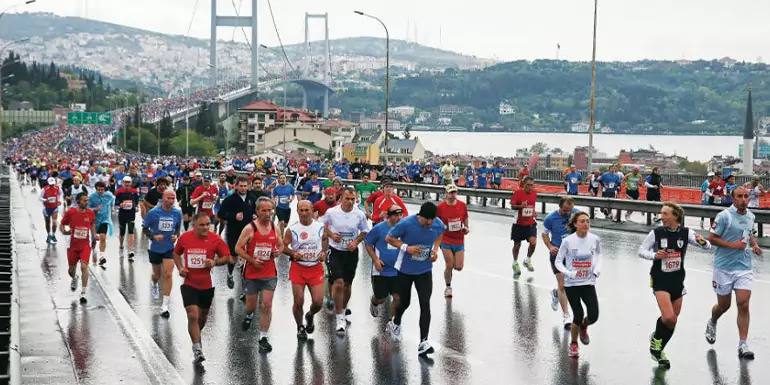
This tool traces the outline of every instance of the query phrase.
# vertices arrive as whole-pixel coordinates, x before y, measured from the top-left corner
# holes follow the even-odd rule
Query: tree
[[[533,153],[543,154],[547,152],[548,150],[548,146],[546,143],[542,142],[538,142],[531,146],[531,147],[529,151]]]
[[[406,125],[403,131],[403,137],[405,140],[409,140],[411,136],[410,129],[410,125]]]
[[[215,156],[217,152],[216,146],[212,142],[207,140],[196,131],[189,131],[189,154],[192,156]],[[183,131],[172,138],[170,143],[171,147],[170,153],[179,156],[184,156],[186,152],[186,132]]]

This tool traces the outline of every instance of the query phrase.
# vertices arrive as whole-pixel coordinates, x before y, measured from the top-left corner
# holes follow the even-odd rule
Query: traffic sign
[[[83,112],[69,112],[67,118],[68,124],[73,125],[81,125],[88,124],[86,125],[99,124],[111,124],[111,113]]]

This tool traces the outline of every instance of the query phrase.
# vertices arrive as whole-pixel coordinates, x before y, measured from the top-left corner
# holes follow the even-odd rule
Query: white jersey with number
[[[581,238],[575,233],[574,233],[563,239],[556,257],[555,266],[564,276],[564,286],[567,287],[587,285],[594,285],[596,278],[600,273],[602,259],[600,241],[599,237],[590,233]]]
[[[330,238],[329,243],[330,246],[340,251],[347,251],[349,244],[357,238],[360,233],[369,231],[369,225],[365,213],[354,208],[349,212],[342,211],[342,206],[338,205],[328,210],[322,220],[324,224],[329,226],[330,233],[339,233],[342,237],[341,242],[337,242]]]
[[[324,224],[318,221],[314,221],[308,226],[303,225],[300,221],[288,226],[292,236],[291,249],[301,254],[300,260],[294,260],[301,265],[306,266],[313,266],[319,263],[319,253],[322,249],[322,242],[324,230]]]

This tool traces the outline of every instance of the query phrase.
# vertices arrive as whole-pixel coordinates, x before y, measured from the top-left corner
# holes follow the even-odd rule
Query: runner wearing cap
[[[86,187],[82,182],[82,177],[79,175],[75,175],[73,178],[73,184],[70,188],[70,196],[66,196],[67,203],[67,207],[77,207],[77,203],[74,198],[80,193],[84,193],[88,194],[88,191]]]
[[[468,224],[469,218],[466,204],[457,199],[458,186],[451,184],[445,187],[446,193],[446,199],[437,206],[437,216],[447,227],[443,235],[442,243],[439,245],[445,261],[445,268],[444,275],[446,286],[444,295],[447,299],[453,296],[451,285],[453,270],[461,271],[464,266],[464,237],[469,231]]]
[[[50,244],[56,244],[57,242],[55,235],[57,229],[58,217],[58,209],[60,204],[63,200],[62,192],[56,183],[56,178],[50,177],[47,181],[47,185],[42,186],[39,199],[43,202],[44,207],[43,212],[47,234],[46,242]]]
[[[118,207],[119,233],[119,248],[123,251],[124,237],[128,232],[128,245],[129,253],[128,258],[129,262],[133,262],[134,257],[135,235],[135,213],[139,209],[138,202],[139,195],[137,190],[131,187],[132,183],[132,179],[129,175],[122,178],[122,186],[115,192],[115,196]]]

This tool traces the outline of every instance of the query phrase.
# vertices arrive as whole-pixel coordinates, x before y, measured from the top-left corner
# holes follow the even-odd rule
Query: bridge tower
[[[210,51],[210,74],[212,85],[216,86],[218,70],[217,65],[217,26],[251,28],[251,89],[256,90],[258,86],[259,74],[258,49],[259,51],[258,37],[257,0],[251,0],[252,6],[252,12],[250,16],[221,16],[217,15],[217,0],[211,0],[211,28]]]
[[[308,101],[309,92],[311,97],[318,98],[323,97],[323,113],[324,117],[328,117],[329,103],[329,96],[331,92],[329,88],[331,81],[331,65],[330,54],[329,31],[328,13],[320,14],[312,14],[306,13],[305,18],[305,41],[304,64],[301,70],[301,77],[310,79],[311,65],[310,37],[309,24],[310,19],[323,19],[325,24],[324,47],[324,65],[323,69],[322,82],[325,87],[309,87],[303,86],[303,108],[307,109],[309,104]]]

